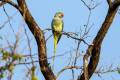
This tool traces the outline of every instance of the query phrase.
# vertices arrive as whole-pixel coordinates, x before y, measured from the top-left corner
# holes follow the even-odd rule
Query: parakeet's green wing
[[[53,28],[54,23],[54,19],[53,19],[51,24],[52,30],[53,35],[54,33],[54,26]]]
[[[64,22],[62,20],[62,31],[59,36],[57,43],[57,45],[62,35],[63,30],[64,26]]]
[[[54,35],[54,27],[53,26],[55,21],[54,20],[53,18],[51,26],[52,28],[52,32]],[[62,35],[62,33],[61,31],[61,33],[58,39],[57,43],[58,43]],[[64,22],[62,20],[62,31],[63,31],[64,26]]]

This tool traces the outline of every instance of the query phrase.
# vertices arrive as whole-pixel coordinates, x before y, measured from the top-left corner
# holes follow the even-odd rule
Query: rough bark
[[[47,60],[47,56],[46,53],[47,55],[46,49],[46,45],[45,38],[42,31],[35,21],[31,14],[30,13],[25,2],[25,0],[17,0],[18,4],[19,9],[20,7],[20,12],[24,19],[30,30],[34,36],[36,40],[38,48],[38,53],[40,68],[43,75],[46,80],[56,80],[55,76],[52,71],[50,67],[49,68],[49,64]]]
[[[101,43],[102,43],[105,36],[107,32],[110,27],[110,26],[112,23],[116,13],[120,4],[120,0],[117,0],[111,3],[109,3],[109,7],[107,15],[104,22],[103,23],[100,29],[97,34],[98,35],[94,38],[93,43],[92,47],[91,45],[90,45],[87,50],[86,55],[87,53],[90,57],[90,59],[87,69],[88,67],[88,74],[89,80],[93,74],[94,73],[99,61],[101,47]],[[84,73],[78,77],[78,80],[85,80]]]

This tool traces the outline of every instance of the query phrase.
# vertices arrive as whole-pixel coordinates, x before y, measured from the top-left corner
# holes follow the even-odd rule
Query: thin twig
[[[10,24],[10,19],[8,18],[10,18],[4,6],[3,5],[3,9],[8,19],[8,24],[9,22],[10,27],[12,30],[15,35],[15,32],[13,28],[11,22]]]
[[[62,73],[66,70],[71,69],[84,69],[82,67],[76,66],[67,66],[65,67],[61,70],[58,72],[57,77],[57,79],[60,75]]]
[[[5,27],[6,24],[10,22],[9,21],[13,19],[17,13],[16,11],[12,16],[8,16],[10,17],[0,26],[0,30]]]
[[[30,54],[30,57],[32,61],[32,65],[34,66],[33,58],[32,57],[32,50],[30,45],[30,41],[29,37],[25,28],[24,29],[27,40],[27,42]]]

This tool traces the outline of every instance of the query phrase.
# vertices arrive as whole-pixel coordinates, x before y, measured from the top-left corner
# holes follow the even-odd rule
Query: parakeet
[[[64,25],[62,18],[64,17],[64,14],[61,12],[57,12],[54,17],[52,21],[51,28],[52,26],[52,31],[54,38],[54,52],[53,63],[54,65],[54,60],[55,58],[57,45],[61,37]]]

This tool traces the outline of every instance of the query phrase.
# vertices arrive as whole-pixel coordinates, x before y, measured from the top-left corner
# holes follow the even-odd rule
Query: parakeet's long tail
[[[52,64],[52,69],[54,69],[54,62],[56,54],[56,51],[58,39],[57,35],[54,34],[54,51],[53,62],[52,61],[53,66]]]

